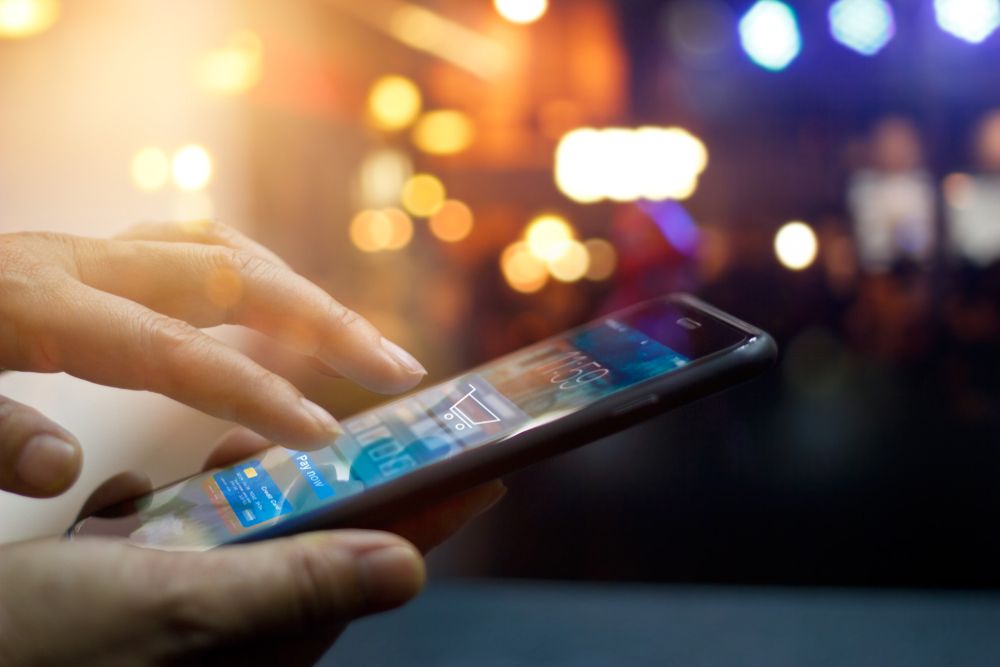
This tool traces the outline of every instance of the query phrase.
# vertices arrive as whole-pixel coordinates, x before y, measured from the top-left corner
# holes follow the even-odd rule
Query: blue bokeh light
[[[786,4],[777,0],[759,0],[748,11],[739,23],[739,30],[742,46],[751,59],[759,66],[772,71],[784,70],[801,52],[802,40],[796,16],[793,10]]]
[[[1000,0],[935,0],[934,4],[937,21],[943,30],[970,43],[977,44],[983,41],[1000,27]]]
[[[872,56],[882,49],[895,36],[895,21],[891,6],[884,0],[839,0],[830,7],[829,16],[831,35],[840,43],[866,56]]]

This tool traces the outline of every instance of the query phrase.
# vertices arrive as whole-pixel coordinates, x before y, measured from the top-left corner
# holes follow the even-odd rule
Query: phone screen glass
[[[519,351],[440,384],[416,392],[404,398],[341,421],[346,433],[320,450],[306,452],[274,447],[224,469],[210,471],[148,494],[134,503],[139,522],[129,537],[136,544],[164,549],[207,549],[269,527],[282,520],[303,515],[472,448],[488,446],[512,434],[584,408],[598,400],[649,379],[682,367],[700,356],[740,342],[745,334],[714,320],[689,331],[676,323],[686,316],[680,306],[664,301],[610,316]]]

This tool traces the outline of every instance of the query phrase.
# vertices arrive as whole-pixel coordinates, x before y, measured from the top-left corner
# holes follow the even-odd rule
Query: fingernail
[[[342,434],[343,430],[340,425],[330,413],[320,406],[305,398],[301,398],[301,403],[303,410],[327,432],[336,435]]]
[[[426,370],[420,362],[408,352],[396,344],[383,337],[381,340],[382,347],[395,361],[406,369],[410,374],[427,374]]]
[[[21,481],[33,489],[44,492],[50,492],[64,488],[76,476],[78,452],[77,447],[63,439],[51,434],[40,434],[32,437],[25,445],[16,464],[16,472]]]
[[[399,605],[414,597],[422,588],[425,578],[424,560],[415,549],[409,546],[394,545],[365,552],[359,556],[359,577],[367,602],[372,608],[381,609]]]

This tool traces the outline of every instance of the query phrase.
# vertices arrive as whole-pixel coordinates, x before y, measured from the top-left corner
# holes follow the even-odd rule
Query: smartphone
[[[225,468],[208,471],[161,488],[107,512],[81,520],[69,530],[69,536],[122,536],[139,546],[169,550],[201,550],[321,528],[374,525],[543,459],[621,430],[651,416],[752,377],[773,362],[777,348],[768,334],[688,295],[671,295],[633,306],[525,348],[433,386],[341,421],[346,432],[322,449],[306,452],[275,446]]]

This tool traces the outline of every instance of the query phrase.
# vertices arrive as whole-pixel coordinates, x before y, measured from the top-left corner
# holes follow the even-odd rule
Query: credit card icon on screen
[[[284,498],[276,483],[258,460],[252,460],[240,464],[239,466],[221,471],[215,474],[213,478],[243,527],[247,528],[282,515],[292,512],[293,508],[290,502]]]

